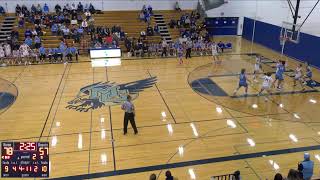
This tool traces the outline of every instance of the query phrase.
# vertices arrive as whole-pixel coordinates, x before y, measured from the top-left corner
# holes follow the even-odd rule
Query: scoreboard
[[[1,178],[12,177],[36,177],[49,178],[49,142],[1,142]]]

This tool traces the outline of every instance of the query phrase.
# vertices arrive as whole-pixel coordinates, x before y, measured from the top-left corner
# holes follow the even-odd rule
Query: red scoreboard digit
[[[1,142],[1,178],[10,177],[36,177],[49,178],[49,142]]]

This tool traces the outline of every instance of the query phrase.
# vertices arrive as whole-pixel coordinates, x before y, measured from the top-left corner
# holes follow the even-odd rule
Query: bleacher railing
[[[212,180],[235,180],[235,178],[234,174],[226,174],[224,175],[213,176],[209,179]]]

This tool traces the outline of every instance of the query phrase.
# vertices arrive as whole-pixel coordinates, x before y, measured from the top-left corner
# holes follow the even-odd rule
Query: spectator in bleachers
[[[36,14],[41,14],[42,13],[42,9],[39,3],[36,8]]]
[[[29,12],[26,6],[24,5],[22,5],[21,9],[21,13],[26,15],[30,13]]]
[[[66,27],[62,29],[63,34],[63,38],[68,39],[70,38],[70,29],[67,27]]]
[[[130,39],[129,38],[125,38],[124,43],[128,53],[129,52],[130,52],[132,47],[132,43]]]
[[[296,170],[292,169],[290,169],[288,173],[287,178],[286,180],[303,180],[303,178],[301,174]]]
[[[149,180],[156,180],[156,178],[157,178],[155,174],[151,174]]]
[[[53,35],[57,35],[58,33],[59,28],[57,24],[55,22],[51,27],[52,36]]]
[[[18,16],[21,12],[21,8],[19,4],[17,4],[15,10],[16,16]]]
[[[38,49],[40,48],[41,44],[41,38],[39,36],[35,36],[34,40],[35,44],[35,48]]]
[[[11,35],[11,39],[13,42],[14,39],[18,40],[19,38],[19,33],[15,27],[11,32],[10,37]]]
[[[159,34],[159,29],[158,25],[155,25],[154,28],[154,32],[157,34]]]
[[[313,172],[314,162],[310,160],[310,155],[309,153],[305,153],[304,156],[304,161],[303,161],[299,164],[298,171],[302,173],[303,177],[304,180],[311,180],[312,176],[313,176]]]
[[[178,0],[175,4],[175,10],[177,11],[181,11],[181,9],[179,5]]]
[[[30,29],[27,29],[25,32],[25,39],[27,37],[31,37],[32,35],[32,33]]]
[[[47,4],[45,2],[43,9],[44,14],[48,14],[49,12],[49,8]]]
[[[34,29],[30,32],[32,33],[32,37],[34,37],[38,35],[37,31]]]
[[[27,37],[24,42],[26,44],[30,47],[32,46],[33,42],[33,40],[29,37],[31,36],[27,36]]]
[[[73,2],[71,6],[71,11],[74,12],[78,9],[77,8],[75,4]]]
[[[19,28],[23,28],[24,27],[24,23],[25,23],[23,18],[19,18],[18,22],[18,26]]]
[[[59,14],[61,11],[61,7],[58,3],[55,7],[56,14]]]
[[[77,23],[80,24],[83,22],[83,19],[81,14],[77,14]]]
[[[91,14],[95,14],[96,12],[96,11],[93,5],[92,4],[91,2],[89,5],[89,10]]]
[[[151,14],[148,12],[144,14],[145,18],[145,22],[149,24],[151,20]]]
[[[168,170],[165,172],[166,180],[174,180],[174,178],[169,170]]]
[[[145,31],[141,31],[140,33],[140,37],[143,39],[147,38],[146,37],[146,32]]]
[[[84,30],[88,32],[87,28],[88,30],[88,23],[86,19],[82,21],[84,22],[81,23],[81,26]]]
[[[84,8],[82,4],[81,3],[80,1],[77,6],[77,11],[80,13],[84,12],[83,11],[83,7]]]
[[[5,15],[5,9],[2,7],[4,6],[0,6],[0,15]]]
[[[73,40],[74,38],[74,42],[76,43],[80,43],[80,40],[81,36],[79,32],[78,33],[78,28],[74,28],[72,31],[72,35],[71,33]]]
[[[79,32],[80,37],[82,37],[84,33],[84,30],[80,25],[77,29],[78,34]]]
[[[278,173],[274,176],[274,180],[284,180],[284,179],[280,173]]]
[[[94,45],[95,48],[101,48],[102,46],[102,45],[98,40]]]
[[[89,4],[87,2],[84,8],[84,10],[85,12],[89,10]]]
[[[150,15],[152,16],[153,14],[153,9],[151,5],[148,5],[148,9],[147,9]]]
[[[147,36],[153,36],[154,34],[153,28],[149,25],[148,26],[146,30],[147,34]]]
[[[238,170],[234,172],[234,180],[241,180],[240,171]]]
[[[31,14],[36,14],[37,10],[37,9],[34,4],[32,4],[31,9]]]
[[[174,28],[176,25],[176,21],[173,19],[171,19],[169,23],[169,27],[172,28]]]

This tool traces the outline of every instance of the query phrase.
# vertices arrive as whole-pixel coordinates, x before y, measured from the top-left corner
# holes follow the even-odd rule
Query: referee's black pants
[[[128,121],[130,121],[131,125],[134,130],[135,135],[137,132],[138,134],[138,132],[135,122],[135,117],[134,113],[129,113],[125,112],[124,119],[124,134],[128,133],[127,132]]]
[[[186,59],[189,58],[191,58],[191,48],[187,48],[186,51]]]

